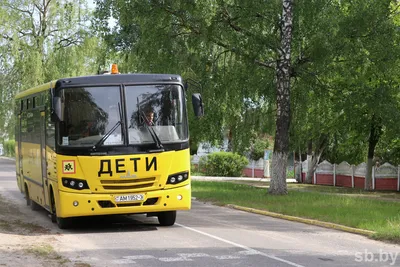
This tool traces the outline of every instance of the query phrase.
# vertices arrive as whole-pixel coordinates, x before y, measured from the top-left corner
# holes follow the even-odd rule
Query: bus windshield
[[[187,118],[184,105],[182,88],[177,85],[143,85],[141,86],[127,86],[125,89],[126,103],[126,107],[128,122],[128,132],[129,144],[148,143],[153,143],[154,139],[151,135],[152,130],[162,143],[177,142],[187,140],[188,136]]]
[[[121,96],[120,86],[68,88],[61,90],[62,107],[64,119],[59,128],[60,135],[59,144],[63,146],[112,146],[125,144],[126,138],[128,143],[132,145],[155,143],[154,133],[162,144],[187,140],[188,136],[187,118],[184,105],[182,87],[175,85],[142,85],[138,86],[125,86],[124,91],[125,101]]]
[[[67,146],[85,146],[97,144],[102,137],[118,124],[116,128],[104,142],[104,145],[120,145],[124,143],[123,135],[121,133],[120,114],[121,104],[120,89],[117,85],[113,87],[94,87],[68,88],[61,90],[62,102],[62,106],[64,114],[64,120],[60,128],[60,137],[61,135],[60,145]]]

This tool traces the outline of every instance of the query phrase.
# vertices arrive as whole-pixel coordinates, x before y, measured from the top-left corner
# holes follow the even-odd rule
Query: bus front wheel
[[[28,188],[26,184],[25,183],[25,187],[24,194],[25,192],[26,205],[29,206],[31,205],[31,200],[29,194]]]
[[[71,218],[61,218],[57,216],[57,212],[55,200],[53,191],[52,193],[51,191],[51,202],[52,210],[51,219],[53,223],[57,223],[58,227],[61,229],[67,229],[71,227]]]
[[[71,227],[72,223],[72,218],[63,218],[57,217],[56,219],[58,227],[61,229],[67,229]]]
[[[163,226],[171,226],[175,223],[176,219],[176,211],[165,211],[167,212],[162,212],[158,213],[158,220],[160,225]]]

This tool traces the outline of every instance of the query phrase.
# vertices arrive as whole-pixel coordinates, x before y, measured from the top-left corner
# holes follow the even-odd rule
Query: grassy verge
[[[243,184],[239,184],[230,182],[216,182],[192,181],[192,188],[193,196],[200,200],[209,201],[222,205],[231,204],[289,215],[335,223],[351,227],[373,231],[377,232],[372,237],[381,240],[393,241],[400,244],[400,202],[396,201],[389,201],[366,197],[353,197],[340,192],[336,193],[333,191],[321,193],[317,190],[310,190],[304,191],[295,186],[289,186],[289,195],[281,196],[273,196],[268,194],[266,189]]]
[[[356,188],[338,187],[319,185],[292,183],[288,183],[287,186],[290,191],[299,191],[314,192],[326,194],[339,194],[351,196],[356,197],[366,197],[379,199],[386,200],[400,201],[400,195],[398,192],[388,191],[364,191],[366,190]],[[240,180],[242,181],[231,181],[234,183],[245,184],[257,187],[268,188],[270,183],[269,182],[253,181],[246,181]]]
[[[191,171],[191,175],[194,176],[205,176],[205,174],[201,172],[197,171]]]

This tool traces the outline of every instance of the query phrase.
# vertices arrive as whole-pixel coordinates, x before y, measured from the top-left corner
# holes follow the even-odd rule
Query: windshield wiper
[[[150,122],[145,115],[143,111],[139,113],[142,119],[145,123],[144,122],[145,127],[149,132],[157,147],[160,151],[164,151],[164,149],[161,141],[153,128],[149,126]]]
[[[123,142],[125,143],[125,118],[123,116],[122,108],[119,102],[118,101],[118,106],[119,116],[121,127],[121,133]]]
[[[120,119],[105,135],[92,147],[93,151],[96,151],[97,147],[101,145],[120,125],[123,127],[122,111],[121,110],[120,103],[118,103],[119,115],[119,119]]]
[[[95,150],[96,152],[96,148],[104,142],[118,127],[119,126],[122,124],[121,121],[119,121],[103,136],[102,137],[92,148],[94,152]]]

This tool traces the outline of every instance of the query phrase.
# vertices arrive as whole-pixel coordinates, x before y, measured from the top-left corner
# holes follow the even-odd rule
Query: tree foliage
[[[333,162],[340,162],[344,160],[354,164],[367,160],[369,172],[367,180],[371,181],[370,176],[375,150],[384,134],[386,139],[399,129],[399,124],[394,122],[399,115],[399,87],[397,75],[399,65],[398,26],[396,22],[399,5],[396,1],[371,1],[335,1],[325,2],[321,13],[326,14],[324,21],[318,20],[315,36],[324,34],[325,38],[312,39],[308,36],[304,36],[303,43],[309,43],[308,40],[319,40],[314,47],[317,53],[312,53],[305,68],[296,71],[307,75],[298,75],[295,83],[294,98],[295,110],[292,131],[292,145],[296,146],[300,151],[307,151],[307,144],[311,144],[310,159],[320,153],[321,137],[327,138],[326,146],[321,156]],[[306,49],[305,57],[309,57]],[[317,158],[313,163],[319,163]],[[310,16],[313,20],[316,16]]]
[[[345,161],[355,164],[367,160],[370,171],[375,160],[399,163],[399,145],[398,139],[400,110],[399,73],[399,48],[400,4],[394,0],[295,0],[256,1],[218,0],[166,0],[134,1],[110,0],[96,0],[97,6],[93,17],[83,1],[57,0],[0,0],[0,110],[0,133],[12,133],[13,101],[15,93],[38,84],[61,77],[92,74],[111,63],[118,63],[121,72],[179,73],[189,84],[188,95],[194,92],[201,92],[205,102],[206,114],[201,120],[195,118],[188,101],[191,144],[193,148],[202,140],[221,145],[224,138],[228,138],[230,151],[244,154],[259,136],[275,136],[274,149],[276,162],[274,177],[285,177],[286,156],[290,150],[306,153],[313,164],[309,164],[312,171],[322,158],[335,162]],[[275,191],[285,193],[285,179],[278,179],[279,183]]]
[[[207,116],[200,122],[191,117],[191,135],[193,142],[221,140],[223,134],[228,136],[233,151],[242,151],[258,133],[275,133],[275,138],[284,136],[290,129],[280,131],[283,121],[292,122],[290,130],[290,150],[304,152],[308,150],[316,165],[321,158],[358,162],[370,157],[382,136],[388,137],[398,129],[395,119],[399,110],[398,78],[398,2],[389,0],[379,1],[373,0],[339,1],[323,0],[315,1],[297,0],[293,12],[293,34],[289,46],[285,48],[283,33],[284,9],[291,5],[291,1],[259,1],[248,3],[241,1],[121,1],[97,0],[97,25],[104,32],[109,45],[121,54],[128,71],[172,72],[182,73],[184,78],[196,80],[201,86],[207,109]],[[286,82],[286,92],[279,96],[279,66],[289,54],[292,58],[288,61],[290,82]],[[279,116],[282,112],[281,100],[283,96],[290,100],[291,107],[287,106],[289,116],[279,122]],[[288,151],[289,137],[275,140],[276,151]],[[114,29],[106,28],[110,16],[118,21]],[[272,122],[277,120],[278,129]]]
[[[201,92],[207,108],[204,120],[192,123],[192,139],[213,141],[221,140],[225,132],[220,129],[231,129],[235,144],[234,150],[237,151],[241,142],[245,142],[252,128],[261,131],[265,125],[260,119],[268,114],[268,105],[273,101],[273,88],[274,72],[266,72],[253,63],[260,53],[269,54],[269,48],[257,36],[262,31],[269,28],[260,18],[257,26],[252,26],[257,19],[258,9],[252,5],[243,4],[239,5],[223,1],[130,1],[129,3],[122,1],[97,1],[99,21],[95,24],[104,27],[111,15],[118,21],[117,27],[106,33],[106,38],[111,46],[124,55],[123,71],[158,72],[182,73],[184,78],[197,81],[201,86]],[[265,15],[269,20],[270,25],[274,24],[276,18]],[[253,117],[247,116],[247,110],[254,110]],[[235,16],[235,22],[230,20]],[[243,26],[251,28],[252,32]],[[200,89],[191,87],[194,91]],[[266,52],[259,52],[259,48]]]
[[[13,97],[18,92],[57,78],[94,73],[98,70],[97,60],[99,49],[100,40],[90,33],[89,22],[90,12],[84,0],[74,1],[64,0],[60,1],[52,0],[39,1],[35,0],[0,0],[0,75],[1,97],[4,104],[0,109],[1,120],[0,125],[0,131],[12,137],[13,127],[12,116],[8,114],[13,108]]]
[[[253,3],[234,1],[124,1],[98,0],[97,14],[99,30],[103,30],[110,45],[122,53],[130,64],[129,70],[136,70],[148,72],[177,72],[182,74],[184,78],[196,80],[202,85],[202,92],[208,112],[202,121],[195,121],[191,118],[191,135],[194,140],[221,141],[225,132],[229,133],[233,151],[238,151],[249,145],[249,140],[255,132],[272,132],[277,129],[281,132],[276,137],[279,142],[275,142],[276,150],[286,156],[288,151],[287,129],[290,122],[289,96],[290,76],[290,38],[280,32],[285,28],[291,37],[292,28],[290,24],[292,15],[291,11],[292,4],[290,0],[278,1],[260,1]],[[117,19],[117,27],[108,30],[107,22],[110,17]],[[275,113],[280,120],[278,128],[271,127],[270,121],[274,121]],[[285,187],[285,174],[286,168],[282,166],[279,175]],[[271,109],[278,106],[278,114]],[[283,21],[282,16],[290,19]],[[278,162],[287,165],[284,160]]]

